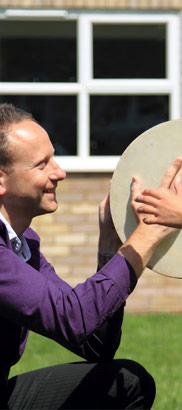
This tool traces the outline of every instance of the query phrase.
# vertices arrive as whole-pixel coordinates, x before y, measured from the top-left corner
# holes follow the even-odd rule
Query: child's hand
[[[176,228],[182,228],[182,165],[182,158],[177,158],[173,163],[168,169],[160,185],[159,189],[156,190],[152,189],[146,189],[139,195],[135,199],[136,202],[142,203],[137,210],[138,214],[149,214],[151,215],[142,219],[147,224],[159,224]]]

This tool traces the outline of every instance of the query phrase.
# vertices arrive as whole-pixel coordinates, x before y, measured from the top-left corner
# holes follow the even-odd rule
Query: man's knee
[[[153,377],[146,371],[144,367],[137,363],[133,361],[127,360],[121,360],[122,365],[118,377],[118,381],[120,386],[121,392],[121,401],[122,403],[121,408],[134,409],[143,409],[147,410],[151,408],[154,401],[156,392],[155,383]]]

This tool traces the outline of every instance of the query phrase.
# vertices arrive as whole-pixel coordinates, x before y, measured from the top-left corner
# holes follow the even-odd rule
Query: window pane
[[[14,21],[1,21],[0,28],[0,81],[19,82],[76,82],[76,23],[74,22],[26,21],[12,22]]]
[[[165,68],[166,28],[165,24],[102,24],[104,25],[95,24],[93,28],[94,54],[94,78],[165,78]]]
[[[49,135],[56,151],[55,154],[58,155],[77,155],[76,140],[76,96],[23,96],[0,96],[0,103],[12,103],[19,107],[24,109],[29,112],[31,112],[36,120],[45,128]]]
[[[91,130],[90,155],[120,155],[133,140],[143,132],[157,124],[168,120],[168,96],[162,96],[146,95],[138,96],[91,96],[90,106]]]

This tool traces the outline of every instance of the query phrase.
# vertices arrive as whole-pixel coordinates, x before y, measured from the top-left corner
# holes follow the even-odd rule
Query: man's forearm
[[[156,247],[160,242],[163,239],[174,232],[175,230],[162,226],[156,225],[152,227],[155,229],[149,229],[145,229],[144,223],[140,223],[135,230],[124,244],[119,248],[118,253],[125,257],[126,260],[130,263],[134,270],[137,278],[139,278],[141,274],[151,258],[153,254]],[[148,228],[151,228],[152,226],[148,226]]]

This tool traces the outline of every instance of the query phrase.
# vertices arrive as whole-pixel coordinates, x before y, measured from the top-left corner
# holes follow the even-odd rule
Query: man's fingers
[[[141,193],[142,187],[142,182],[140,177],[136,176],[135,175],[132,179],[131,192],[131,199],[133,200]]]
[[[164,176],[161,182],[159,187],[169,189],[176,175],[180,169],[182,165],[182,157],[177,157],[169,167],[164,175]]]
[[[182,195],[182,169],[180,169],[180,170],[177,174],[174,180],[174,184],[173,182],[175,192],[180,195]]]

